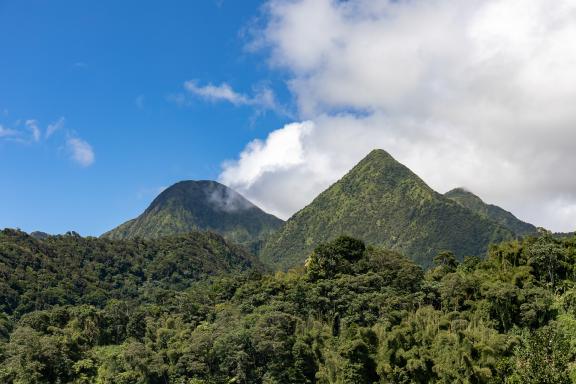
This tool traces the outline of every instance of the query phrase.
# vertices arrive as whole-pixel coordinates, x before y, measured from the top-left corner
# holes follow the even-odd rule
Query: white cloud
[[[190,93],[205,100],[213,102],[228,102],[236,106],[251,106],[262,111],[271,110],[281,114],[287,114],[284,109],[277,101],[274,92],[268,87],[264,85],[259,85],[253,88],[253,94],[249,95],[237,92],[227,83],[216,85],[209,83],[205,85],[201,85],[195,80],[191,80],[184,83],[184,88]],[[182,98],[182,94],[176,97]],[[182,100],[175,100],[178,102]]]
[[[54,122],[49,124],[46,130],[46,137],[48,138],[58,131],[64,128],[65,124],[65,119],[64,117],[60,117],[57,121]]]
[[[203,86],[198,85],[197,81],[192,80],[185,82],[184,86],[186,90],[196,95],[211,101],[226,101],[236,105],[244,105],[249,104],[249,98],[234,91],[226,82],[219,85],[208,84]]]
[[[78,164],[84,167],[90,166],[94,163],[95,159],[95,155],[92,146],[86,141],[76,137],[69,137],[66,142],[67,147],[70,153],[71,159]]]
[[[259,33],[258,46],[268,49],[271,66],[289,71],[290,77],[287,83],[297,101],[300,117],[309,128],[307,133],[294,136],[282,135],[286,128],[279,129],[265,141],[249,144],[238,160],[225,165],[221,179],[266,208],[285,217],[302,207],[373,148],[380,147],[388,151],[441,192],[462,184],[487,200],[511,210],[522,218],[555,230],[575,230],[576,180],[572,175],[576,157],[576,71],[576,2],[569,0],[469,0],[402,1],[382,0],[270,0],[266,7],[267,25]],[[295,148],[277,158],[274,148]]]
[[[92,146],[86,141],[77,137],[73,131],[66,130],[65,147],[60,147],[67,151],[72,160],[83,167],[87,167],[93,164],[95,160],[95,155]],[[40,142],[43,138],[42,131],[37,120],[33,119],[29,119],[22,122],[21,120],[17,120],[14,127],[18,127],[22,125],[30,131],[30,136],[24,134],[24,131],[20,129],[10,129],[0,125],[0,140],[1,138],[22,144],[29,144],[32,142]],[[58,131],[65,129],[65,118],[62,117],[47,126],[44,138],[45,141]]]
[[[312,122],[290,124],[269,134],[265,141],[257,140],[252,141],[241,154],[239,161],[226,163],[220,177],[221,182],[232,187],[242,193],[248,194],[251,200],[268,211],[283,218],[302,207],[302,201],[310,200],[320,187],[325,187],[330,180],[323,159],[324,155],[315,151],[313,141],[316,136],[316,125]]]
[[[225,182],[240,181],[245,185],[249,187],[257,180],[267,173],[273,173],[279,170],[286,169],[302,164],[304,151],[302,144],[302,137],[310,134],[314,124],[305,122],[290,124],[279,130],[272,132],[267,138],[265,142],[259,140],[255,140],[251,142],[240,156],[241,167],[236,167],[234,163],[226,165],[221,177]]]
[[[35,142],[39,141],[41,137],[41,132],[37,121],[32,119],[28,119],[30,120],[26,120],[25,124],[27,128],[31,131],[32,137]]]

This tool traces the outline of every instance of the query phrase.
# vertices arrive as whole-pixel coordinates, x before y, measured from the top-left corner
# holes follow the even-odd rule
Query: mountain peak
[[[340,183],[355,189],[359,186],[366,185],[371,185],[385,193],[396,190],[397,188],[401,189],[403,193],[413,192],[428,197],[435,192],[419,177],[408,168],[399,162],[387,152],[381,149],[374,149],[355,166],[336,184]]]
[[[513,233],[490,220],[481,217],[430,188],[422,179],[383,150],[373,150],[341,179],[324,191],[309,205],[291,217],[281,229],[268,242],[261,256],[262,260],[285,268],[300,264],[316,245],[342,235],[349,235],[373,244],[402,252],[424,265],[430,265],[433,257],[441,250],[453,250],[458,257],[483,254],[491,242],[513,237]]]
[[[373,159],[377,158],[386,159],[391,159],[395,161],[396,161],[388,152],[382,149],[375,148],[366,155],[364,159]]]
[[[368,165],[375,165],[379,166],[381,170],[383,170],[388,167],[395,166],[405,167],[386,151],[382,149],[374,149],[359,162],[355,167],[360,167]]]
[[[187,180],[178,182],[161,192],[138,218],[131,220],[108,232],[102,236],[115,239],[132,238],[136,237],[151,238],[190,232],[197,230],[208,230],[221,234],[227,239],[246,245],[251,245],[263,239],[282,225],[282,221],[274,216],[266,213],[237,192],[218,182],[209,180]]]
[[[475,211],[479,209],[485,205],[484,201],[478,196],[467,189],[463,187],[459,187],[451,190],[445,193],[444,196],[465,206],[466,207]]]
[[[230,212],[249,210],[261,210],[237,192],[215,181],[209,180],[184,180],[176,183],[159,194],[154,200],[147,210],[154,210],[156,207],[174,203],[179,204],[193,205],[204,204],[210,206],[215,210]]]

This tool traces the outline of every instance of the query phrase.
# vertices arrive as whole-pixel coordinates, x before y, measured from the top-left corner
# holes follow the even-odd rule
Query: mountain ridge
[[[271,236],[261,255],[263,262],[286,269],[302,263],[316,244],[344,234],[357,237],[367,242],[405,253],[422,265],[430,265],[436,253],[445,249],[454,251],[459,258],[469,255],[480,255],[486,252],[488,244],[515,237],[513,233],[499,224],[482,217],[435,191],[408,168],[397,161],[384,150],[376,149],[371,152],[344,176],[314,199],[310,204],[292,216],[278,232]]]
[[[486,203],[479,197],[470,191],[460,186],[445,193],[444,196],[458,203],[483,217],[487,218],[498,223],[511,230],[515,233],[522,236],[527,235],[534,235],[538,233],[537,228],[533,225],[519,219],[510,212],[496,205]]]

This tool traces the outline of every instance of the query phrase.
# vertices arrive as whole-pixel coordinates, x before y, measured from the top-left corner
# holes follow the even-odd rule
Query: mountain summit
[[[469,191],[463,188],[456,188],[444,194],[444,196],[458,203],[483,217],[496,222],[509,229],[518,235],[534,235],[538,233],[537,229],[534,225],[521,221],[511,213],[495,205],[485,203],[481,198]]]
[[[158,195],[147,209],[138,218],[131,220],[104,234],[103,237],[114,239],[122,239],[139,237],[146,238],[152,238],[189,232],[196,230],[209,230],[219,233],[227,239],[245,245],[249,245],[262,240],[281,226],[283,221],[272,215],[266,213],[235,191],[215,181],[182,181],[171,186]]]
[[[316,245],[343,234],[357,237],[371,244],[376,244],[402,252],[423,265],[429,265],[436,254],[443,250],[451,250],[459,257],[484,254],[489,244],[514,237],[513,232],[488,219],[477,214],[436,192],[409,169],[383,150],[374,150],[341,179],[319,195],[313,202],[290,218],[281,229],[270,238],[261,254],[263,262],[285,268],[301,264]]]

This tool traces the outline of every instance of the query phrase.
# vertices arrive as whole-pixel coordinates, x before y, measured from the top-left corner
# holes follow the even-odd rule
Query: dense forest
[[[302,267],[283,272],[269,273],[240,249],[229,245],[218,235],[200,233],[164,238],[155,241],[82,238],[74,234],[36,239],[20,231],[0,231],[0,382],[9,384],[32,383],[176,383],[180,384],[225,383],[576,383],[576,238],[544,235],[492,245],[486,258],[468,257],[459,263],[451,252],[440,252],[434,259],[434,266],[426,270],[396,252],[369,246],[351,237],[340,237],[317,246]]]

